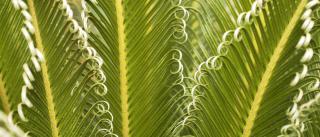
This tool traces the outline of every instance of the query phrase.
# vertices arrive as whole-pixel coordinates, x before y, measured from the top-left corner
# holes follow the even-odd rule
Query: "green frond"
[[[109,109],[110,105],[105,98],[107,91],[107,87],[102,83],[106,80],[104,74],[101,70],[102,61],[99,57],[94,49],[88,45],[87,40],[88,35],[73,18],[73,13],[67,1],[49,1],[51,2],[27,0],[29,1],[18,1],[12,0],[13,6],[7,5],[12,8],[16,7],[18,13],[23,15],[21,22],[27,22],[24,26],[20,25],[23,36],[21,41],[28,41],[22,46],[29,47],[29,51],[25,54],[29,55],[26,59],[21,61],[23,64],[20,69],[24,71],[22,77],[25,85],[19,87],[19,92],[22,88],[21,95],[21,102],[17,106],[17,110],[12,112],[17,121],[21,128],[28,132],[30,136],[51,136],[56,137],[61,136],[76,137],[80,136],[113,135],[112,131],[113,125],[113,116]],[[2,66],[6,69],[11,69],[6,66]],[[19,44],[13,43],[14,47]],[[8,94],[14,91],[7,91]],[[9,0],[5,2],[11,4]],[[4,36],[9,37],[6,33]],[[4,52],[7,50],[0,50]]]
[[[196,137],[263,137],[268,136],[291,137],[302,136],[318,137],[320,133],[319,91],[320,85],[319,69],[320,15],[319,0],[48,0],[1,0],[0,7],[0,136],[71,137]]]
[[[189,16],[186,9],[182,6],[176,5],[170,1],[151,0],[149,1],[142,0],[138,1],[103,1],[97,0],[97,4],[89,0],[87,4],[90,9],[90,20],[93,30],[90,36],[91,44],[94,46],[105,61],[104,70],[108,78],[107,85],[112,93],[109,98],[115,113],[115,117],[122,117],[116,120],[115,129],[121,136],[165,136],[169,133],[167,127],[171,126],[180,114],[178,107],[178,103],[175,99],[178,93],[181,96],[183,92],[181,88],[173,85],[176,80],[178,75],[170,73],[180,67],[176,63],[174,57],[180,49],[181,44],[188,38],[184,30],[183,21]],[[118,110],[114,108],[122,108]],[[177,88],[181,90],[176,91]]]
[[[205,42],[200,43],[199,46],[193,48],[195,61],[199,60],[200,62],[194,73],[194,78],[197,82],[194,87],[197,87],[199,110],[195,111],[196,115],[196,121],[190,126],[195,135],[200,136],[276,136],[280,134],[281,127],[287,122],[286,111],[289,108],[291,100],[296,93],[297,89],[306,84],[300,80],[298,85],[289,86],[297,72],[300,74],[304,64],[310,67],[307,62],[311,60],[313,48],[295,47],[301,37],[316,29],[309,30],[305,28],[301,29],[305,19],[300,19],[302,15],[306,10],[305,8],[309,1],[304,0],[289,2],[284,0],[276,1],[263,1],[260,6],[257,0],[253,3],[242,1],[218,1],[207,7],[208,1],[203,0],[191,5],[198,5],[191,10],[205,14],[196,14],[200,21],[198,28],[201,28],[203,37]],[[314,82],[306,77],[306,83]],[[200,37],[198,41],[204,41]],[[299,79],[305,78],[300,75]],[[213,6],[219,4],[224,6]],[[201,61],[206,56],[205,61]],[[226,14],[224,16],[217,14]],[[206,9],[203,11],[198,9]],[[238,7],[242,5],[245,7]]]

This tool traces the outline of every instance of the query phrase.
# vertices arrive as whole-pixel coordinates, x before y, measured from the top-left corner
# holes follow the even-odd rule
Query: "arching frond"
[[[181,106],[176,106],[179,101],[177,96],[183,97],[182,87],[175,85],[181,75],[182,64],[178,62],[181,55],[181,44],[185,42],[188,37],[184,29],[189,13],[181,2],[154,0],[125,1],[117,0],[106,1],[98,0],[96,2],[88,1],[89,14],[89,19],[94,29],[90,36],[90,42],[94,46],[105,61],[103,69],[106,73],[107,79],[107,85],[113,93],[109,98],[114,108],[119,108],[114,110],[116,117],[120,117],[115,125],[117,131],[123,136],[168,136],[169,133],[167,128],[175,124],[174,122],[180,114],[179,110]]]
[[[22,46],[17,43],[12,43],[15,47],[20,46],[29,47],[29,51],[22,55],[28,58],[17,61],[24,63],[20,68],[23,72],[22,77],[24,85],[20,87],[21,91],[21,102],[17,106],[17,110],[11,113],[20,118],[18,125],[32,136],[51,136],[56,137],[61,136],[76,137],[80,136],[115,135],[113,132],[113,115],[109,110],[110,106],[105,97],[108,88],[102,83],[106,80],[104,74],[101,70],[102,61],[99,57],[94,49],[87,44],[87,34],[79,25],[73,17],[73,13],[67,1],[49,1],[51,2],[27,0],[29,1],[13,0],[12,5],[8,5],[12,10],[14,6],[19,14],[23,15],[19,30],[26,42]],[[3,69],[10,69],[10,66],[3,65]],[[7,94],[18,92],[8,90]],[[10,35],[4,33],[4,37],[9,37]],[[6,48],[3,43],[1,47]],[[7,0],[7,4],[12,3]],[[1,52],[6,52],[6,50],[1,50]],[[3,11],[7,9],[3,8]]]
[[[0,40],[0,110],[6,114],[0,113],[0,136],[70,137],[102,137],[106,136],[117,137],[193,137],[228,137],[301,136],[316,137],[320,136],[319,117],[319,90],[320,86],[319,69],[319,23],[319,0],[48,0],[1,0],[0,5],[0,23],[1,29]]]
[[[191,9],[198,13],[196,17],[200,19],[199,28],[203,31],[195,33],[199,33],[206,39],[197,46],[193,48],[195,61],[201,61],[194,74],[194,79],[198,81],[195,85],[198,101],[199,110],[195,111],[196,115],[196,122],[190,125],[192,131],[198,136],[276,136],[280,134],[281,127],[287,123],[286,112],[289,107],[292,99],[297,93],[298,89],[315,82],[309,70],[314,67],[309,65],[311,61],[313,53],[316,53],[316,45],[309,46],[312,32],[318,30],[314,26],[313,21],[305,23],[308,19],[309,15],[305,15],[309,9],[315,9],[317,4],[306,0],[288,1],[283,0],[277,1],[261,1],[257,0],[252,3],[249,1],[218,1],[207,6],[210,1],[200,0],[191,5],[197,5]],[[298,80],[294,82],[296,75],[299,75]],[[204,19],[209,15],[213,16],[208,19]],[[222,16],[218,14],[224,14],[228,16]],[[204,56],[207,58],[201,62]],[[221,30],[215,28],[225,28]],[[306,38],[301,41],[301,37]]]

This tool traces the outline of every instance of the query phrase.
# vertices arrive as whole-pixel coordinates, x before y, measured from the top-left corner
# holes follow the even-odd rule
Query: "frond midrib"
[[[243,137],[250,137],[251,135],[252,130],[257,114],[261,105],[261,102],[267,89],[268,84],[269,86],[270,79],[275,68],[286,45],[288,41],[291,34],[295,28],[295,27],[298,23],[300,18],[300,15],[303,13],[305,5],[307,4],[308,0],[302,0],[299,4],[296,11],[294,13],[292,18],[289,22],[288,26],[285,29],[280,40],[279,41],[274,51],[273,55],[272,55],[264,73],[262,76],[261,82],[260,82],[255,96],[250,110],[249,115],[246,121],[246,124],[243,131]]]
[[[41,63],[43,81],[44,83],[45,94],[48,107],[48,110],[52,133],[52,136],[55,137],[59,137],[58,133],[59,131],[57,125],[56,114],[54,106],[53,96],[52,95],[52,91],[49,78],[48,69],[47,64],[46,66],[46,61],[45,61]],[[33,0],[28,0],[29,7],[30,13],[32,17],[32,21],[35,29],[35,37],[37,48],[39,51],[45,55],[44,52],[44,48],[42,42],[42,38],[41,38],[39,26],[35,9]]]
[[[2,106],[4,113],[8,114],[10,111],[10,107],[9,100],[7,95],[7,91],[5,87],[5,82],[3,81],[3,77],[1,73],[0,74],[0,99],[2,103]]]
[[[117,22],[118,26],[118,32],[119,52],[119,57],[120,83],[120,92],[121,106],[122,126],[122,136],[125,137],[129,137],[129,123],[128,104],[128,95],[127,76],[127,65],[126,58],[127,54],[126,51],[125,34],[124,29],[125,28],[124,23],[124,7],[122,1],[123,0],[116,0],[115,7],[116,5]]]

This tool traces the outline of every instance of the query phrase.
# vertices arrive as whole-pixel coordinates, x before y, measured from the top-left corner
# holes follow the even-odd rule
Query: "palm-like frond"
[[[193,77],[199,82],[193,87],[197,88],[196,92],[199,110],[195,112],[197,122],[194,122],[191,126],[196,135],[201,136],[275,136],[280,134],[281,127],[288,122],[286,118],[286,110],[291,106],[290,102],[297,93],[297,89],[304,87],[309,84],[315,84],[314,78],[308,70],[313,67],[307,62],[311,60],[315,46],[306,47],[310,43],[309,39],[303,41],[305,46],[302,48],[296,46],[302,36],[309,33],[314,24],[308,24],[302,30],[301,28],[306,19],[300,19],[310,4],[308,1],[256,1],[253,3],[242,1],[219,1],[208,6],[205,4],[209,1],[199,1],[197,4],[200,9],[194,11],[200,11],[203,9],[208,13],[203,16],[202,14],[197,14],[201,23],[199,23],[205,38],[206,45],[197,49],[195,55],[199,54],[201,60],[204,56],[200,56],[203,51],[208,58],[202,63],[200,63]],[[299,84],[292,82],[297,72],[299,75]],[[207,14],[212,16],[216,21],[204,20]],[[216,25],[226,30],[217,30],[209,24]],[[224,31],[225,32],[219,39],[214,36]],[[303,71],[303,65],[308,68],[307,72]],[[223,17],[218,14],[224,14],[229,15]],[[213,7],[225,7],[226,10],[219,8]],[[234,17],[238,13],[238,18]],[[217,6],[220,4],[224,6]]]
[[[173,85],[178,75],[170,73],[176,71],[179,67],[176,62],[179,55],[179,43],[183,42],[186,37],[185,33],[181,32],[175,35],[176,30],[183,28],[183,21],[188,17],[187,12],[183,6],[175,5],[170,1],[147,1],[143,0],[139,1],[103,1],[97,0],[95,4],[89,0],[87,4],[90,10],[89,19],[96,31],[92,31],[90,36],[91,43],[97,50],[105,61],[104,69],[108,78],[107,85],[112,93],[109,99],[114,108],[115,116],[120,118],[115,125],[117,131],[124,136],[163,136],[168,133],[167,128],[173,124],[179,112],[176,105],[178,101],[171,97],[178,95],[174,89],[182,89]]]
[[[29,1],[13,0],[13,5],[8,5],[11,10],[14,5],[24,17],[24,19],[16,22],[22,29],[22,33],[28,43],[29,51],[23,55],[32,55],[31,58],[20,58],[19,63],[25,61],[26,63],[23,67],[23,78],[25,85],[20,87],[22,90],[21,95],[22,101],[17,108],[17,112],[13,112],[14,116],[19,116],[20,120],[19,125],[32,136],[70,136],[78,136],[113,135],[112,130],[112,123],[113,117],[109,109],[109,105],[105,97],[107,89],[103,83],[105,79],[104,74],[100,68],[102,62],[94,49],[88,46],[86,33],[73,18],[73,13],[67,1],[49,1],[51,2],[27,0]],[[13,90],[8,90],[7,94],[18,93]],[[22,20],[28,23],[22,28]],[[3,65],[4,70],[11,67]],[[16,47],[19,46],[17,42],[12,44]],[[1,10],[6,11],[5,6]],[[4,43],[1,47],[6,48]],[[4,34],[7,37],[11,35]],[[14,72],[9,73],[20,74]],[[7,0],[6,3],[11,3]],[[0,50],[5,52],[7,50]]]
[[[0,112],[0,134],[18,136],[24,134],[14,123],[21,127],[29,136],[53,137],[130,136],[136,137],[189,136],[209,137],[250,136],[319,136],[319,50],[319,29],[318,0],[199,0],[173,0],[167,1],[157,0],[66,0],[38,1],[34,0],[4,0],[0,6],[0,17],[9,20],[0,20],[0,24],[7,32],[0,34],[0,88],[1,110],[10,116],[6,119],[5,115]]]

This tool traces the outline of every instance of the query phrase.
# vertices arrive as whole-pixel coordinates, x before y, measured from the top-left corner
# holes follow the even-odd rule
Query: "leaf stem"
[[[57,127],[56,113],[54,108],[54,104],[51,87],[49,78],[48,69],[47,64],[46,66],[46,61],[45,61],[41,63],[42,73],[45,91],[46,98],[48,107],[48,111],[50,120],[52,133],[52,137],[59,137],[58,132],[59,131]],[[32,21],[35,29],[35,35],[36,45],[39,51],[44,54],[44,49],[41,36],[38,22],[33,0],[28,0],[30,11],[32,17]]]
[[[116,0],[116,7],[117,17],[118,31],[119,51],[120,79],[120,91],[121,101],[121,105],[122,111],[121,109],[122,121],[122,136],[125,137],[129,137],[129,124],[128,101],[128,95],[127,76],[127,65],[126,58],[127,54],[126,51],[125,34],[124,15],[123,11],[124,9],[122,0]]]

